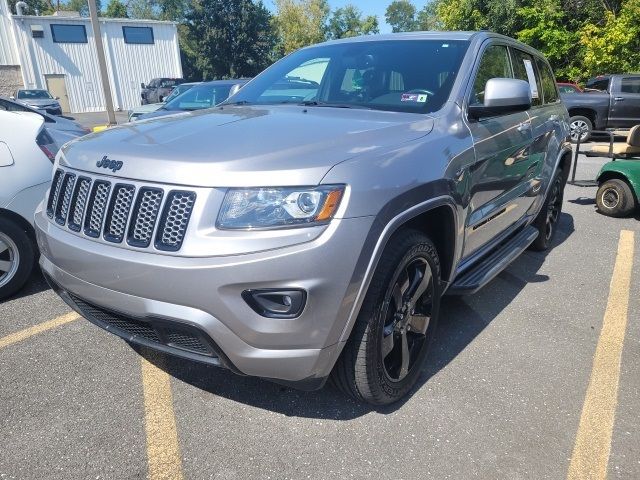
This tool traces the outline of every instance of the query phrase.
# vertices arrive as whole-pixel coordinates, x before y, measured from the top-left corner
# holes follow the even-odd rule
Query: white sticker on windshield
[[[531,60],[527,59],[524,59],[524,64],[528,79],[528,82],[530,86],[532,98],[536,100],[539,96],[535,74],[532,64]]]

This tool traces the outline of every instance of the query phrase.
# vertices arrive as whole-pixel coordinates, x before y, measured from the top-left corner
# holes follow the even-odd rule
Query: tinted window
[[[305,102],[311,106],[339,106],[345,108],[364,108],[402,112],[423,113],[437,111],[448,98],[462,59],[468,47],[468,41],[416,40],[385,40],[322,45],[300,50],[281,60],[263,72],[233,97],[233,102],[264,104],[293,103]]]
[[[569,85],[559,85],[558,88],[560,92],[560,93],[567,94],[576,93],[580,93],[579,89],[576,87]]]
[[[520,50],[512,49],[513,59],[514,77],[526,81],[530,84],[532,97],[532,106],[537,106],[542,104],[542,85],[532,56]]]
[[[621,92],[626,93],[631,93],[640,94],[640,77],[628,77],[626,78],[622,78],[621,83]]]
[[[17,94],[17,99],[50,99],[54,98],[45,90],[39,90],[19,90]]]
[[[163,109],[171,111],[188,111],[209,108],[227,99],[232,85],[226,85],[208,86],[204,85],[191,88],[182,94],[176,97],[165,105]]]
[[[603,78],[605,79],[593,80],[588,81],[586,85],[588,88],[603,91],[607,91],[609,86],[609,78]]]
[[[165,100],[166,103],[170,102],[170,101],[188,90],[194,86],[192,85],[186,85],[182,84],[173,89],[171,93]]]
[[[87,39],[86,30],[84,25],[58,24],[52,24],[51,29],[53,41],[57,43],[87,43]]]
[[[559,95],[557,89],[556,83],[551,70],[549,66],[545,62],[540,59],[535,59],[538,66],[538,71],[540,75],[543,90],[544,100],[544,104],[554,103],[559,100]]]
[[[153,44],[154,40],[153,29],[150,27],[136,27],[124,26],[122,27],[125,43],[132,44]]]
[[[484,53],[477,73],[470,102],[472,104],[484,104],[484,93],[487,81],[493,78],[512,78],[511,69],[508,56],[507,48],[503,46],[494,45],[487,48]]]

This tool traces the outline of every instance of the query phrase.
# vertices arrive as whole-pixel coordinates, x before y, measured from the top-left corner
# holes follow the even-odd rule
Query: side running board
[[[535,240],[538,235],[538,231],[532,226],[527,226],[521,231],[507,240],[470,270],[463,273],[460,277],[456,278],[453,284],[447,289],[446,293],[456,295],[465,295],[475,293],[494,278],[511,263]]]

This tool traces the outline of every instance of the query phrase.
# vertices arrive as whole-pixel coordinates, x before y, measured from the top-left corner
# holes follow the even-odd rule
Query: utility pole
[[[88,0],[89,11],[92,27],[94,34],[99,66],[99,71],[105,99],[109,125],[115,125],[116,121],[111,90],[107,71],[106,62],[98,17],[97,13],[96,0]]]

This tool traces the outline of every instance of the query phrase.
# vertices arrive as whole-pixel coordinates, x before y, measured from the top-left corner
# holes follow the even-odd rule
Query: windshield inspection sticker
[[[401,97],[401,101],[404,102],[408,102],[425,103],[427,100],[428,96],[427,94],[409,93],[403,93]]]
[[[527,59],[523,60],[528,79],[528,82],[530,86],[531,91],[531,95],[533,99],[537,99],[539,96],[535,75],[531,61]]]

